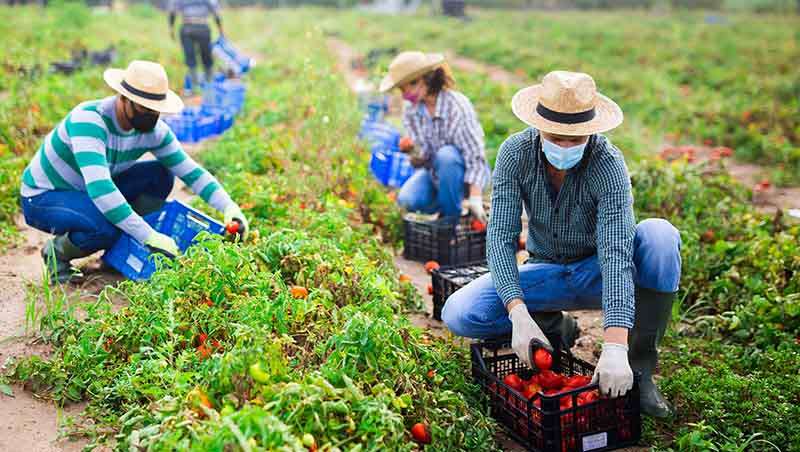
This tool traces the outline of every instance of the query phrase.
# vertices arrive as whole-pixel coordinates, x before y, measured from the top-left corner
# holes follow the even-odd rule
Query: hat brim
[[[623,122],[624,116],[620,107],[611,99],[599,93],[597,102],[595,106],[595,116],[592,120],[580,123],[570,124],[555,122],[547,119],[538,114],[536,110],[541,93],[542,85],[538,84],[524,88],[516,93],[512,99],[512,110],[519,119],[529,125],[541,131],[559,135],[572,136],[584,136],[608,131],[617,127]]]
[[[428,60],[424,66],[404,76],[398,80],[394,80],[391,76],[391,74],[387,74],[382,80],[379,87],[380,92],[386,92],[400,85],[432,70],[444,63],[445,59],[444,54],[428,54]]]
[[[184,104],[182,100],[175,92],[168,90],[166,94],[166,98],[162,100],[154,100],[145,98],[137,95],[130,92],[121,84],[124,76],[125,70],[109,68],[104,72],[103,77],[106,83],[114,90],[137,104],[160,113],[169,114],[174,114],[179,112],[184,108]]]

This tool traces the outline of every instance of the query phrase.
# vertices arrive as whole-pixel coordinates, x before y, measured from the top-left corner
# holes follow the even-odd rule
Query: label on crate
[[[603,432],[599,433],[585,436],[582,439],[582,451],[589,451],[598,449],[603,448],[608,446],[608,439],[607,432]]]
[[[143,265],[143,262],[135,256],[131,254],[126,260],[126,262],[136,273],[140,273],[142,269]]]

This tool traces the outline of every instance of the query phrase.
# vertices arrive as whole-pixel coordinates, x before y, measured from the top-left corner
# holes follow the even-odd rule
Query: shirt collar
[[[437,96],[436,103],[433,116],[431,117],[426,106],[425,102],[420,102],[417,106],[419,114],[425,117],[429,117],[432,119],[443,118],[444,101],[443,98],[445,92],[443,89]]]

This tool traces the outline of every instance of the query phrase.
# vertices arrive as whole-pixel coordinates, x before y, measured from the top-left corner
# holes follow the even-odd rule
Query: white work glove
[[[509,313],[509,318],[512,323],[512,349],[522,362],[532,369],[530,351],[531,339],[538,339],[552,351],[552,346],[540,328],[532,318],[525,304],[521,303],[513,308]]]
[[[170,237],[157,231],[153,231],[144,242],[144,244],[152,249],[156,252],[160,252],[169,256],[174,257],[179,255],[180,251],[175,241]]]
[[[633,386],[633,373],[628,360],[628,346],[614,343],[603,343],[602,351],[595,372],[593,376],[592,383],[599,381],[600,390],[601,394],[614,398],[626,394]]]
[[[487,221],[487,216],[483,206],[483,201],[481,195],[473,195],[468,198],[468,207],[473,216],[481,222],[485,224]]]
[[[227,207],[224,211],[224,221],[226,225],[232,221],[237,220],[241,225],[239,232],[242,242],[246,239],[249,228],[249,224],[246,218],[238,205],[234,203]]]

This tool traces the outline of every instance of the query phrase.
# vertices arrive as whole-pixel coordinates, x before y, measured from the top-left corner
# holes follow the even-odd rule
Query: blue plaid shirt
[[[538,129],[531,128],[507,138],[499,150],[493,175],[493,191],[487,239],[487,257],[497,292],[504,304],[523,297],[515,255],[521,228],[521,211],[523,204],[529,219],[527,248],[533,262],[570,263],[597,254],[602,273],[602,303],[604,314],[604,327],[633,328],[634,310],[633,249],[635,226],[630,178],[621,152],[603,135],[591,135],[582,161],[568,172],[559,193],[555,194],[546,173],[546,159],[542,153]]]

